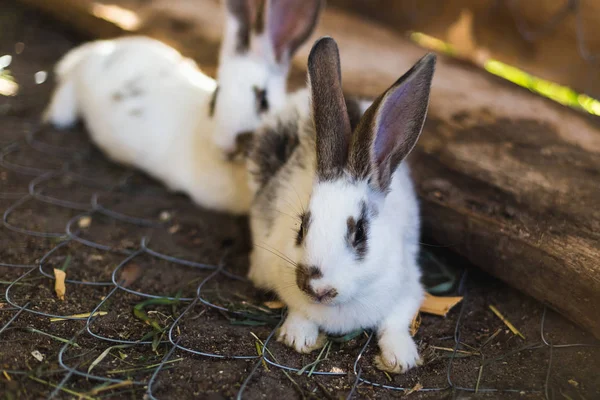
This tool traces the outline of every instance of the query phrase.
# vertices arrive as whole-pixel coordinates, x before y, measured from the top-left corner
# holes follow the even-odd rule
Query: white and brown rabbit
[[[251,211],[251,226],[254,245],[249,276],[258,287],[275,291],[288,307],[287,317],[278,334],[278,339],[300,352],[309,352],[323,345],[326,333],[341,334],[364,328],[376,329],[381,352],[376,359],[378,368],[399,374],[421,363],[418,350],[409,332],[409,326],[423,299],[418,260],[420,221],[418,203],[405,159],[418,141],[426,116],[436,56],[428,54],[372,103],[361,118],[359,105],[343,97],[339,56],[335,40],[326,37],[317,41],[311,51],[308,62],[311,103],[310,112],[298,111],[295,115],[309,114],[304,119],[280,118],[259,130],[248,162],[250,179],[256,195]]]
[[[286,84],[292,56],[313,32],[324,0],[225,0],[226,22],[216,82],[202,73],[196,64],[165,44],[147,37],[130,37],[86,43],[70,51],[56,66],[57,87],[44,116],[46,121],[60,127],[71,126],[79,118],[83,119],[95,144],[112,160],[138,168],[166,184],[171,189],[186,193],[199,205],[217,210],[241,214],[248,211],[252,198],[247,185],[245,162],[230,162],[239,142],[258,127],[268,113],[278,111],[286,102]]]

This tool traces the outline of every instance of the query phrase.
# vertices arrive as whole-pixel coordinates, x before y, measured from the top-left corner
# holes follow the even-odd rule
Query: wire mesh
[[[0,197],[8,201],[2,224],[14,235],[35,236],[52,241],[50,248],[34,264],[2,263],[1,267],[15,273],[16,277],[5,285],[4,300],[8,305],[0,311],[10,315],[0,329],[0,334],[4,333],[26,314],[33,314],[40,317],[82,321],[84,325],[65,341],[58,354],[59,370],[53,373],[60,377],[47,398],[59,397],[72,381],[79,377],[105,385],[132,385],[146,391],[148,398],[160,398],[155,391],[160,384],[162,374],[174,356],[229,360],[252,360],[252,366],[239,388],[238,398],[243,398],[248,388],[264,368],[281,370],[295,376],[299,373],[312,376],[352,376],[353,383],[347,397],[357,396],[357,389],[367,385],[390,391],[410,391],[413,386],[398,385],[389,381],[373,379],[373,373],[365,374],[364,369],[370,362],[370,357],[364,356],[374,348],[373,332],[361,341],[359,351],[353,355],[352,369],[346,371],[317,367],[310,370],[282,359],[283,352],[274,350],[274,335],[282,317],[279,312],[255,314],[226,304],[218,297],[209,295],[215,288],[211,283],[221,282],[221,296],[227,292],[227,285],[234,281],[242,285],[249,285],[245,277],[235,269],[228,270],[228,253],[224,250],[219,263],[211,264],[179,257],[152,249],[153,242],[150,237],[154,231],[168,229],[168,222],[124,214],[99,200],[112,193],[127,193],[133,174],[127,171],[115,178],[113,184],[107,185],[73,171],[75,164],[89,162],[91,156],[67,152],[56,146],[46,146],[40,140],[31,140],[42,133],[40,128],[25,141],[12,143],[4,148],[0,166],[5,169],[31,178],[27,193],[3,192]],[[53,311],[40,308],[39,299],[22,299],[17,289],[34,277],[50,282],[56,279],[48,264],[56,265],[54,257],[76,243],[80,252],[87,248],[112,254],[116,261],[109,274],[94,277],[88,274],[81,280],[66,267],[69,292],[81,290],[77,287],[100,288],[107,292],[87,314],[77,315],[61,312],[60,307]],[[537,393],[550,398],[548,383],[552,372],[552,363],[555,351],[589,346],[594,344],[554,344],[546,339],[546,308],[541,315],[539,329],[540,341],[526,344],[512,352],[547,351],[547,359],[543,384],[520,387],[491,387],[478,379],[477,386],[467,386],[457,381],[454,369],[463,363],[464,358],[456,357],[474,349],[461,340],[461,327],[471,300],[465,284],[468,277],[464,274],[458,291],[465,296],[455,321],[450,355],[445,363],[436,367],[447,379],[419,389],[423,392],[455,391],[487,393]],[[125,338],[109,334],[101,322],[105,317],[101,315],[123,299],[118,298],[121,293],[141,299],[160,299],[184,306],[166,320],[162,334],[158,339],[151,337]],[[268,327],[258,349],[250,346],[245,354],[195,347],[185,321],[199,309],[217,311],[227,336],[227,323],[240,320]],[[167,295],[142,289],[133,289],[124,270],[142,256],[164,261],[189,270],[200,278],[193,297],[180,294]],[[112,373],[94,373],[91,362],[98,359],[98,352],[74,355],[72,350],[82,348],[83,341],[92,343],[92,348],[102,347],[105,342],[110,348],[151,347],[162,349],[160,360],[152,368],[150,377],[131,379]],[[103,218],[130,225],[150,229],[150,235],[145,235],[133,246],[121,248],[92,239],[86,235],[89,221]],[[28,202],[49,205],[70,210],[75,214],[66,221],[63,231],[52,228],[47,230],[35,229],[22,225],[23,219],[17,217],[21,206]],[[88,203],[56,197],[46,192],[44,184],[58,177],[65,182],[84,183],[93,189]],[[28,147],[40,157],[60,155],[62,165],[53,169],[24,166],[7,159],[7,155],[21,152]],[[480,359],[479,367],[504,360],[498,356],[487,358],[483,346],[475,352]],[[44,136],[49,137],[65,134],[47,129]],[[202,325],[196,324],[194,334],[202,334]],[[135,193],[129,192],[130,200],[135,202]],[[254,329],[251,323],[247,329],[248,336]],[[28,371],[10,371],[12,375]],[[86,269],[85,265],[77,265],[77,269]]]
[[[44,252],[31,257],[28,248],[18,248],[9,259],[0,259],[3,292],[0,300],[5,306],[0,309],[0,341],[12,330],[26,330],[30,334],[56,335],[51,339],[62,342],[56,355],[58,364],[40,373],[26,369],[11,369],[9,364],[0,365],[0,373],[45,382],[47,398],[74,397],[94,398],[106,393],[113,397],[144,393],[150,399],[169,398],[170,373],[179,363],[213,361],[222,369],[237,362],[247,363],[237,391],[237,399],[256,397],[251,394],[268,373],[277,372],[286,376],[283,381],[298,391],[299,397],[335,397],[322,388],[317,395],[307,387],[319,389],[317,378],[339,377],[349,382],[344,393],[345,398],[369,397],[360,391],[372,387],[392,398],[399,392],[409,393],[420,384],[419,392],[497,394],[502,398],[510,394],[542,396],[549,399],[555,396],[551,383],[559,351],[581,351],[593,358],[598,355],[596,343],[566,343],[548,327],[548,310],[543,305],[536,315],[538,341],[528,334],[528,340],[501,354],[492,348],[496,332],[486,332],[481,339],[475,339],[465,323],[484,311],[486,306],[470,293],[469,277],[464,273],[457,291],[465,298],[445,322],[451,328],[441,337],[430,337],[425,325],[417,337],[418,342],[442,344],[446,357],[435,359],[408,377],[389,378],[372,368],[372,357],[376,351],[375,334],[368,332],[354,340],[354,345],[332,350],[331,361],[326,357],[312,366],[273,340],[284,315],[278,310],[265,311],[262,302],[253,297],[237,296],[240,290],[252,295],[253,291],[243,272],[245,259],[230,247],[217,249],[205,257],[170,252],[159,244],[177,228],[170,219],[146,213],[128,214],[119,204],[138,203],[139,190],[151,198],[154,193],[137,173],[117,168],[103,174],[96,173],[99,158],[87,141],[74,139],[80,132],[59,132],[40,126],[30,126],[24,136],[4,141],[0,156],[0,172],[6,173],[0,193],[3,230],[15,243],[31,237],[43,242]],[[574,13],[578,22],[577,35],[579,53],[588,62],[596,64],[599,58],[588,49],[581,24],[580,1],[568,0],[563,8],[542,28],[532,31],[515,15],[521,34],[530,40],[536,40],[555,28],[564,18]],[[519,355],[533,359],[527,367],[540,372],[537,381],[500,384],[484,374],[486,367],[507,362],[509,368],[518,368],[523,359]],[[85,309],[74,309],[53,301],[54,268],[60,268],[59,260],[67,272],[67,296],[79,292],[94,303]],[[164,267],[158,275],[159,283],[168,284],[166,276],[175,270],[191,289],[184,293],[165,290],[161,285],[148,283],[147,269],[137,273],[141,264]],[[104,223],[110,233],[122,225],[128,228],[114,240],[105,241],[106,235],[90,234],[89,220],[93,226]],[[129,368],[113,368],[113,364],[124,367],[135,352],[148,358],[142,374]],[[61,319],[73,324],[68,336],[58,337],[51,324],[51,319]],[[55,220],[59,222],[33,227],[27,224],[29,216]],[[20,293],[32,282],[38,282],[39,295]],[[245,352],[236,351],[230,342],[248,340]],[[138,327],[150,324],[147,334],[139,336],[140,329],[124,329],[127,324]],[[92,261],[101,255],[109,268],[97,268]],[[139,305],[148,301],[157,301],[148,305],[156,309],[147,312]],[[431,382],[419,381],[420,370],[426,371]],[[67,266],[68,256],[87,255]],[[112,351],[129,353],[109,358]],[[158,320],[160,332],[150,326]],[[26,188],[15,184],[27,179]],[[192,242],[188,249],[204,245]],[[517,1],[512,1],[512,10],[517,10]],[[119,318],[127,320],[125,324],[116,324]],[[156,197],[162,197],[161,189],[156,189]],[[163,307],[175,307],[170,314]],[[307,378],[300,386],[296,379]],[[177,213],[177,205],[167,207]]]

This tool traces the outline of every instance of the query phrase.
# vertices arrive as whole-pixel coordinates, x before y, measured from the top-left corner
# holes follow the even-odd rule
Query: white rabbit
[[[381,352],[376,359],[377,367],[397,374],[421,363],[418,350],[409,332],[409,325],[424,298],[417,261],[420,229],[419,208],[407,165],[402,162],[416,144],[426,117],[431,82],[435,64],[435,55],[427,55],[372,103],[361,118],[359,105],[344,98],[341,87],[341,74],[337,45],[332,38],[323,38],[315,43],[308,60],[311,108],[300,106],[295,115],[302,118],[294,120],[292,110],[256,132],[254,146],[248,159],[250,177],[256,196],[250,212],[254,248],[251,256],[250,279],[260,288],[275,291],[288,307],[287,317],[278,333],[278,339],[300,352],[309,352],[323,345],[326,333],[341,334],[364,328],[376,329]]]
[[[83,119],[95,144],[112,160],[141,169],[166,184],[170,189],[186,193],[200,206],[240,214],[247,213],[252,199],[247,183],[245,163],[232,161],[240,145],[270,112],[276,112],[286,102],[286,82],[292,56],[313,31],[322,7],[323,0],[225,0],[227,13],[216,82],[202,73],[194,62],[163,43],[146,37],[130,37],[86,43],[69,52],[56,66],[57,86],[50,103],[44,114],[44,120],[60,127],[71,126],[79,118]]]

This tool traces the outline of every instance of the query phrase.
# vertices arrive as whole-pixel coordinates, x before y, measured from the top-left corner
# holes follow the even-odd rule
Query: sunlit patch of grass
[[[600,116],[600,101],[584,94],[580,94],[566,86],[560,85],[531,75],[519,69],[495,60],[490,60],[485,63],[484,68],[489,72],[493,74],[517,84],[543,96],[567,106],[584,111],[591,114]]]
[[[437,38],[425,34],[420,32],[411,32],[409,36],[411,40],[422,46],[441,53],[452,56],[456,56],[456,51],[452,45]]]
[[[493,74],[559,103],[590,114],[600,116],[600,101],[584,94],[580,94],[568,87],[546,80],[536,77],[517,68],[493,59],[488,59],[483,62],[484,69]],[[452,45],[439,39],[420,32],[411,32],[410,39],[424,47],[451,56],[456,56],[457,53]]]

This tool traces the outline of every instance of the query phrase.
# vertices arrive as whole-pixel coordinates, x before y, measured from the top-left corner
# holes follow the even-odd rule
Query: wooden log
[[[43,12],[48,14],[88,37],[95,38],[105,38],[114,37],[123,34],[124,29],[113,21],[102,18],[97,12],[94,12],[94,3],[89,1],[81,2],[77,0],[45,1],[33,0],[19,0],[20,2],[35,8]]]
[[[469,10],[473,16],[473,37],[478,46],[485,48],[491,57],[524,70],[539,77],[571,87],[579,92],[600,98],[600,2],[593,0],[582,0],[575,2],[565,0],[418,0],[329,0],[328,3],[380,22],[399,32],[404,32],[409,29],[423,32],[446,41],[451,41],[450,28],[459,18],[463,10]],[[582,56],[578,41],[579,28],[584,50],[595,56],[595,60],[586,61]],[[569,6],[574,4],[579,10],[572,10]]]
[[[600,320],[597,308],[600,302],[600,120],[582,115],[499,79],[469,65],[444,57],[440,57],[433,85],[429,117],[420,143],[411,160],[423,206],[422,212],[426,235],[458,252],[483,269],[556,309],[600,338]],[[408,42],[396,32],[333,9],[327,9],[316,35],[332,35],[338,42],[341,50],[343,82],[349,92],[367,96],[376,96],[408,69],[425,51]],[[218,1],[183,0],[172,2],[148,2],[133,10],[145,20],[166,21],[180,18],[190,24],[183,39],[166,24],[153,24],[152,30],[139,30],[158,37],[171,37],[170,42],[187,54],[201,59],[202,66],[214,70],[222,21]],[[293,82],[303,84],[309,46],[305,46],[294,61]],[[25,0],[30,3],[39,1],[63,4],[61,0]]]

